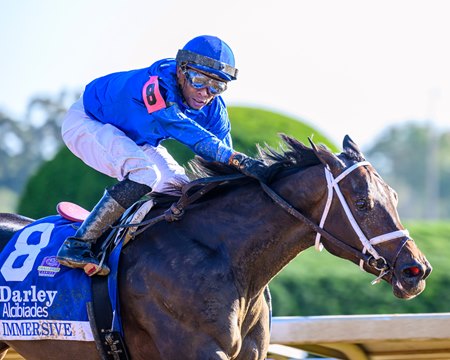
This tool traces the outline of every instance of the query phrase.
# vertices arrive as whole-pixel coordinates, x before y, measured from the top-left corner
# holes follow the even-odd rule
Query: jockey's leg
[[[125,210],[146,194],[152,190],[149,186],[126,179],[105,190],[103,196],[77,231],[74,236],[67,238],[59,250],[57,256],[57,260],[63,265],[76,268],[83,268],[88,275],[108,275],[109,269],[105,263],[101,264],[91,250],[91,247],[104,232],[108,227],[112,225],[121,217]]]
[[[159,192],[165,192],[166,183],[188,181],[183,169],[161,145],[155,147],[148,144],[142,146],[138,145],[119,129],[110,124],[104,124],[89,117],[84,110],[83,99],[81,98],[73,104],[65,116],[62,128],[62,136],[65,143],[70,150],[87,165],[104,174],[120,180],[118,184],[106,190],[105,194],[82,225],[73,238],[67,239],[58,253],[57,258],[64,265],[75,267],[84,267],[92,263],[85,270],[88,274],[93,266],[95,272],[99,262],[92,255],[91,246],[107,227],[115,222],[127,208],[152,189]],[[105,264],[100,270],[99,275],[106,275],[109,271]]]

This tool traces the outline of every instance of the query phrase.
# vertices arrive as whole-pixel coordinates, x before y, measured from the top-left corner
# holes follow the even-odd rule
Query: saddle
[[[70,202],[61,202],[57,204],[56,209],[58,213],[58,214],[67,219],[76,222],[82,222],[86,219],[90,212],[89,211],[74,203]]]

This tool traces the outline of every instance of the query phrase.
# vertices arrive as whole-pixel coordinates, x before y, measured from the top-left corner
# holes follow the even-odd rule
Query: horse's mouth
[[[425,288],[426,283],[425,280],[419,280],[416,284],[412,285],[403,283],[393,276],[392,281],[392,286],[393,292],[395,296],[401,299],[407,300],[412,299],[421,293],[422,293]]]
[[[415,297],[424,291],[426,285],[425,281],[432,271],[432,267],[428,261],[424,258],[419,259],[411,259],[405,263],[398,264],[391,273],[391,277],[389,281],[392,287],[394,295],[399,298],[408,300]]]

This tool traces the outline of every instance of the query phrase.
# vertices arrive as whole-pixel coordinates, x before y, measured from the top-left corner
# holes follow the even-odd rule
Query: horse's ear
[[[344,151],[350,151],[354,152],[362,157],[363,157],[363,155],[357,144],[351,139],[349,135],[345,135],[343,142],[343,147]]]
[[[336,172],[341,170],[341,169],[345,167],[345,164],[335,155],[324,146],[318,146],[313,142],[311,138],[307,137],[311,145],[312,149],[320,161],[326,166],[333,172],[334,171]]]

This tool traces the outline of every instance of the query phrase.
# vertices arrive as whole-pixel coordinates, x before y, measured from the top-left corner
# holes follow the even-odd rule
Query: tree
[[[387,128],[375,141],[373,145],[365,152],[367,157],[374,165],[385,179],[399,193],[399,214],[406,219],[433,219],[450,217],[450,132],[439,132],[428,123],[409,122],[402,125]]]
[[[15,192],[20,192],[23,188],[28,178],[39,166],[42,162],[51,158],[61,146],[62,142],[60,134],[60,128],[63,116],[67,110],[62,101],[67,97],[63,91],[57,98],[47,98],[37,97],[32,99],[28,106],[26,115],[24,120],[20,121],[12,119],[4,114],[0,112],[0,187],[4,187]]]

